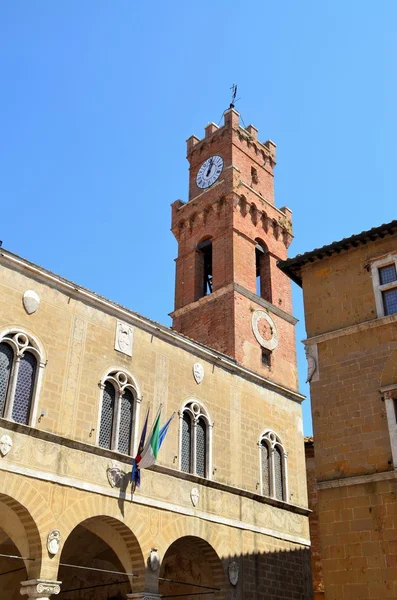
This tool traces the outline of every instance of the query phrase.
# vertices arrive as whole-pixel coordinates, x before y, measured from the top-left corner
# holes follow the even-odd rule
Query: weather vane
[[[232,91],[232,100],[229,108],[234,108],[236,99],[237,91],[237,84],[232,84],[231,88],[230,88]]]

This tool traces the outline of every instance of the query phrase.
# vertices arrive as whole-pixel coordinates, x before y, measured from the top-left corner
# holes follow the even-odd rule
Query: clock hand
[[[209,167],[206,173],[206,177],[208,177],[211,171],[213,163],[213,158],[211,158],[210,161]]]

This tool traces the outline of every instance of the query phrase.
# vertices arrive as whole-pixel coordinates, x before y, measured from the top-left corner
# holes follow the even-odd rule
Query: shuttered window
[[[274,465],[275,487],[275,494],[276,498],[280,500],[284,500],[283,487],[283,471],[282,456],[282,452],[279,446],[275,446],[274,451]]]
[[[115,402],[115,389],[111,383],[107,381],[104,388],[103,393],[100,428],[99,439],[99,445],[104,448],[111,449],[112,436]]]
[[[182,425],[182,436],[181,459],[181,467],[182,471],[187,472],[191,472],[191,454],[192,438],[191,440],[192,432],[192,424],[190,416],[186,412],[183,414]]]
[[[119,452],[126,454],[130,454],[131,448],[132,427],[133,417],[133,402],[134,400],[132,392],[128,389],[126,389],[121,400],[119,431],[119,435],[118,448]]]
[[[37,365],[36,357],[31,352],[25,352],[20,361],[14,400],[12,414],[12,419],[19,423],[28,424],[30,413]]]
[[[268,444],[264,441],[262,441],[261,446],[261,451],[262,473],[262,491],[263,495],[268,496],[270,495],[270,474],[269,461],[270,457]]]
[[[205,477],[206,473],[206,426],[205,422],[203,418],[199,418],[197,423],[196,442],[196,474],[202,477]]]

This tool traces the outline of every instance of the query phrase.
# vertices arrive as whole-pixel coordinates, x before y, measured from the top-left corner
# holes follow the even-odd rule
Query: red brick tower
[[[194,136],[187,139],[187,158],[190,164],[189,200],[186,204],[179,200],[172,204],[172,230],[178,242],[178,257],[176,261],[176,286],[173,328],[197,341],[232,357],[243,366],[290,388],[297,388],[297,381],[294,326],[296,322],[291,313],[292,309],[290,280],[276,266],[277,261],[287,258],[287,249],[292,239],[291,211],[286,207],[279,209],[274,206],[273,171],[276,157],[275,144],[269,140],[263,144],[258,141],[256,128],[251,125],[244,129],[239,125],[239,114],[232,108],[225,113],[224,125],[219,128],[211,122],[205,129],[205,138],[201,140]]]

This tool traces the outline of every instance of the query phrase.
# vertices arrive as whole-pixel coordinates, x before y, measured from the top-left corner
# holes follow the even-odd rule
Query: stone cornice
[[[0,426],[4,429],[33,437],[37,439],[61,446],[68,447],[83,452],[87,452],[104,458],[108,458],[126,465],[129,470],[131,469],[131,458],[123,454],[79,441],[63,437],[53,433],[10,421],[0,417]],[[148,468],[148,470],[160,473],[182,480],[189,481],[210,488],[222,491],[251,499],[262,504],[268,504],[297,514],[308,515],[311,511],[307,508],[260,495],[250,491],[227,484],[204,478],[168,467],[156,464],[152,467]]]
[[[128,309],[56,275],[5,250],[0,250],[0,262],[6,263],[27,273],[30,276],[52,287],[58,288],[63,292],[76,299],[90,304],[99,310],[118,318],[122,318],[125,322],[138,327],[154,336],[195,355],[215,365],[250,381],[279,393],[295,401],[301,403],[306,397],[296,391],[275,383],[264,377],[240,365],[228,356],[211,349],[167,327],[133,312]]]
[[[254,302],[260,305],[264,308],[269,311],[286,321],[295,326],[298,321],[298,319],[262,298],[251,292],[239,284],[235,283],[234,286],[234,290]]]
[[[301,341],[306,345],[312,345],[317,344],[337,338],[358,333],[364,331],[393,323],[397,323],[397,314],[395,314],[363,322],[350,326],[310,337]]]
[[[397,479],[397,473],[394,471],[387,471],[385,472],[368,474],[364,474],[355,476],[350,476],[342,478],[327,480],[317,481],[317,486],[319,490],[335,488],[356,485],[374,482],[378,482],[386,480]]]

